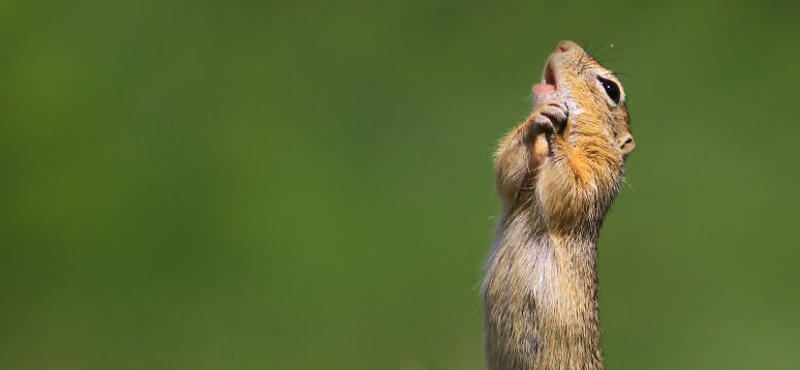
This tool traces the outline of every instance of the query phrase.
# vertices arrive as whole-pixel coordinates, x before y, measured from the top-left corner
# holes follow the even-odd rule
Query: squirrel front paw
[[[563,103],[556,101],[550,101],[542,104],[536,108],[532,115],[531,120],[533,134],[537,135],[541,133],[561,133],[565,127],[568,117],[568,111]]]
[[[554,100],[551,100],[539,105],[532,114],[528,122],[529,134],[532,139],[532,148],[530,156],[533,167],[538,167],[551,152],[551,140],[553,134],[559,134],[564,131],[568,117],[568,112],[564,104]]]

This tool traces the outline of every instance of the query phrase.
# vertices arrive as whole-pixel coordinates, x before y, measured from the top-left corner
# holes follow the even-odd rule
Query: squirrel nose
[[[556,52],[567,52],[579,46],[570,40],[565,40],[560,42],[559,43],[557,47]]]

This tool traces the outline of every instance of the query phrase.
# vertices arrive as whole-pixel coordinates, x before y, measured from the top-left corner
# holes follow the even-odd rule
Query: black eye
[[[618,104],[620,99],[620,90],[618,85],[614,82],[610,80],[601,77],[597,77],[600,82],[608,95],[614,102]]]

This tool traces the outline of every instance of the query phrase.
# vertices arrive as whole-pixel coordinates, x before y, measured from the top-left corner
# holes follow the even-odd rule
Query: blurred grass
[[[576,3],[415,1],[407,2],[46,2],[0,2],[0,274],[0,369],[160,368],[377,369],[482,369],[480,265],[490,245],[497,201],[493,195],[491,157],[496,140],[529,113],[529,89],[558,40],[570,38],[595,51],[609,68],[622,72],[638,148],[628,162],[628,184],[608,218],[600,244],[601,303],[606,360],[609,369],[793,369],[800,365],[798,304],[795,227],[798,221],[797,101],[800,19],[792,2]]]

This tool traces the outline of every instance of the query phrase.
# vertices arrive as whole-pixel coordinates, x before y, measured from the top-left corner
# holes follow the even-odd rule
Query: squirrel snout
[[[559,42],[558,46],[557,44],[556,52],[569,52],[569,51],[580,47],[572,41],[568,40],[564,40],[564,41]]]

